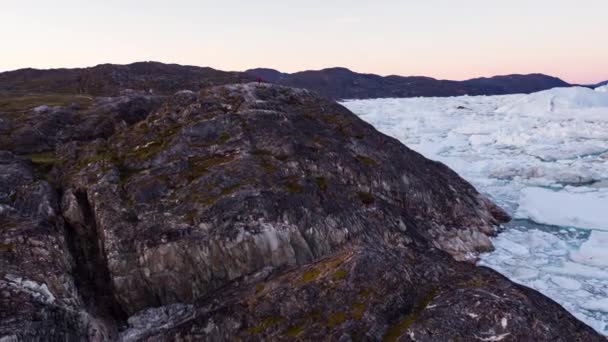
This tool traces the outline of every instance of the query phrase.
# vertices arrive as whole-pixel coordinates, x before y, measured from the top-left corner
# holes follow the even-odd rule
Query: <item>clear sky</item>
[[[541,72],[554,75],[571,82],[592,83],[608,79],[608,0],[297,0],[224,0],[220,1],[188,0],[0,0],[0,71],[34,66],[38,68],[90,66],[102,63],[125,63],[148,60],[205,66],[226,70],[242,70],[255,67],[269,67],[288,72],[336,66],[344,66],[356,71],[382,74],[423,75],[446,79],[462,79],[500,74]]]

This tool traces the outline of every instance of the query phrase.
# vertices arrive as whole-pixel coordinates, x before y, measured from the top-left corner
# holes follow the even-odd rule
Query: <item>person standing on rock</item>
[[[260,85],[262,82],[262,78],[263,77],[259,76],[258,75],[257,80],[258,85]]]

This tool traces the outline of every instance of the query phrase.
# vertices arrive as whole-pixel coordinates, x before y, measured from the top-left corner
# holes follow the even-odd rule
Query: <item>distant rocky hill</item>
[[[594,88],[603,86],[608,85],[608,79],[607,81],[601,82],[597,84],[594,86],[593,86]]]
[[[40,70],[36,69],[22,69],[8,72],[0,73],[0,96],[8,94],[12,95],[38,93],[85,94],[97,96],[115,96],[125,89],[141,90],[151,92],[155,94],[171,94],[182,89],[192,89],[197,90],[208,86],[252,81],[254,76],[238,72],[225,72],[206,67],[187,66],[154,62],[139,62],[126,65],[103,64],[88,68]]]
[[[271,69],[260,68],[245,71],[253,76],[261,76],[268,82],[289,86],[304,88],[316,91],[325,96],[335,99],[402,97],[435,96],[482,95],[497,95],[519,93],[530,93],[557,87],[569,87],[569,84],[557,78],[541,74],[496,76],[488,78],[479,78],[463,81],[438,80],[428,77],[381,76],[373,74],[363,74],[354,72],[345,68],[332,68],[320,70],[298,72],[291,74],[284,73]]]
[[[88,68],[39,70],[35,69],[24,69],[0,73],[0,98],[15,95],[56,93],[65,94],[83,94],[97,96],[115,96],[125,89],[140,90],[162,95],[172,94],[181,89],[198,90],[208,86],[254,81],[259,75],[266,82],[312,90],[324,96],[334,99],[435,96],[484,95],[493,95],[519,93],[529,93],[557,87],[567,87],[569,84],[557,78],[540,74],[499,76],[461,81],[439,80],[429,77],[409,76],[384,76],[357,73],[344,68],[333,68],[289,74],[270,69],[252,69],[245,72],[225,72],[206,67],[186,66],[153,62],[140,62],[127,65],[104,64]]]
[[[340,105],[311,91],[268,84],[248,83],[208,87],[197,91],[184,90],[167,97],[129,90],[116,97],[70,98],[49,98],[67,105],[45,105],[46,98],[34,109],[5,105],[12,110],[1,117],[4,127],[0,132],[0,257],[0,338],[4,341],[323,341],[448,341],[602,341],[606,340],[541,293],[513,283],[493,270],[472,265],[478,253],[492,249],[490,238],[510,217],[445,165],[428,159],[378,131]]]

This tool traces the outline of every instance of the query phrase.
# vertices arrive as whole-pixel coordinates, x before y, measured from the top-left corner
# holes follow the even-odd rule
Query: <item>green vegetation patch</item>
[[[121,161],[116,154],[108,150],[100,149],[96,153],[84,158],[79,159],[76,163],[74,167],[75,170],[78,171],[90,164],[102,161],[112,163],[117,165],[121,164]]]
[[[303,281],[306,282],[310,282],[316,280],[319,276],[321,272],[317,269],[311,269],[303,273],[302,278]]]
[[[365,287],[364,287],[359,290],[359,295],[363,297],[363,298],[367,298],[371,295],[373,294],[373,290],[369,288]]]
[[[247,331],[251,334],[258,334],[263,332],[269,328],[270,328],[280,323],[285,320],[284,318],[277,316],[268,316],[263,319],[256,325],[248,328]]]
[[[49,176],[49,174],[56,162],[56,157],[54,151],[46,151],[48,152],[36,153],[23,156],[27,158],[34,164],[34,171],[36,176],[48,180],[52,185],[53,181]]]
[[[269,174],[274,173],[278,168],[272,161],[271,157],[274,157],[271,151],[263,149],[254,149],[256,150],[251,150],[250,153],[252,155],[260,158],[259,161],[260,165],[265,172]]]
[[[280,154],[278,155],[274,155],[274,158],[280,161],[284,161],[283,162],[289,159],[289,155],[285,154]]]
[[[215,143],[218,144],[222,144],[229,140],[231,136],[230,135],[228,132],[222,132],[218,138]]]
[[[272,157],[275,159],[280,161],[284,161],[288,160],[290,156],[288,154],[284,153],[275,154],[271,151],[266,149],[254,149],[249,152],[251,155],[259,157]]]
[[[472,278],[465,282],[463,285],[467,287],[478,288],[483,287],[486,285],[486,281],[481,277],[472,277]]]
[[[328,182],[326,178],[324,177],[316,177],[315,180],[315,182],[319,189],[324,191],[326,190],[328,186]]]
[[[410,313],[394,325],[388,329],[383,337],[383,341],[388,342],[397,341],[407,330],[419,317],[431,301],[433,300],[437,293],[437,289],[431,289],[418,301]]]
[[[338,269],[340,270],[335,271],[333,275],[333,278],[337,280],[342,279],[344,279],[348,274],[348,272],[347,271],[343,269]]]
[[[126,155],[130,158],[134,158],[143,161],[155,156],[163,150],[167,148],[172,137],[179,132],[182,127],[180,124],[176,123],[160,127],[152,127],[146,122],[136,125],[136,132],[143,137],[148,134],[154,134],[155,136],[142,146],[138,146]],[[156,133],[152,133],[152,131],[156,131]]]
[[[4,220],[0,221],[0,230],[8,230],[16,228],[17,226],[16,222],[12,221],[11,221]]]
[[[0,243],[0,252],[11,251],[16,249],[17,248],[16,244],[12,243]]]
[[[270,160],[266,158],[262,158],[260,162],[260,166],[264,169],[266,173],[273,173],[278,169],[276,165],[273,164]]]
[[[52,106],[69,106],[74,104],[84,108],[89,107],[93,100],[92,97],[80,95],[58,94],[29,94],[31,95],[16,96],[0,97],[0,112],[9,113],[20,113],[43,105]]]
[[[298,182],[297,178],[293,177],[288,179],[284,182],[284,185],[287,191],[291,193],[298,193],[302,192],[303,188],[301,184]]]
[[[360,140],[365,138],[365,134],[357,132],[358,133],[354,133],[353,136],[355,138]]]
[[[156,141],[152,141],[147,143],[143,146],[136,149],[129,153],[129,156],[142,161],[150,158],[156,155],[162,151],[166,146],[166,141],[162,140],[158,140]]]
[[[189,165],[189,169],[185,177],[191,182],[201,176],[214,166],[226,163],[231,161],[235,158],[234,155],[228,154],[216,154],[212,155],[191,157],[188,160]]]
[[[356,160],[363,164],[367,166],[373,166],[377,165],[377,162],[373,159],[369,157],[362,155],[358,155],[354,158],[356,158]]]
[[[292,337],[296,337],[302,333],[304,329],[304,325],[302,324],[298,324],[300,325],[293,325],[288,327],[285,333],[286,336]]]
[[[352,306],[351,311],[351,315],[355,320],[359,320],[362,318],[366,308],[366,305],[363,303],[354,303]]]
[[[55,152],[53,151],[48,151],[46,152],[29,154],[24,156],[26,157],[32,161],[32,163],[37,164],[54,164],[56,161]]]
[[[375,201],[375,199],[373,195],[369,192],[358,192],[358,196],[362,203],[366,205],[370,205],[374,203]]]
[[[272,152],[268,151],[270,150],[260,149],[250,150],[250,154],[256,156],[272,156]]]
[[[192,200],[205,206],[208,206],[214,203],[221,198],[227,195],[232,193],[242,186],[242,183],[237,183],[230,186],[223,188],[218,194],[209,196],[204,196],[199,193],[194,193],[190,196]]]
[[[340,312],[335,312],[330,314],[328,317],[327,322],[326,324],[328,328],[333,328],[341,324],[346,320],[346,316],[344,312],[338,311]]]

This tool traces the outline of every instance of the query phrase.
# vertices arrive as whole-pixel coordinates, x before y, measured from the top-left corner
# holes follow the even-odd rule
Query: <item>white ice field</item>
[[[493,268],[515,281],[538,290],[557,301],[577,317],[604,334],[608,336],[608,92],[583,88],[557,88],[528,95],[484,96],[467,96],[447,98],[422,98],[355,100],[342,102],[345,106],[384,133],[394,137],[429,158],[445,163],[511,213],[515,219],[493,240],[496,250],[482,256],[479,264]]]

